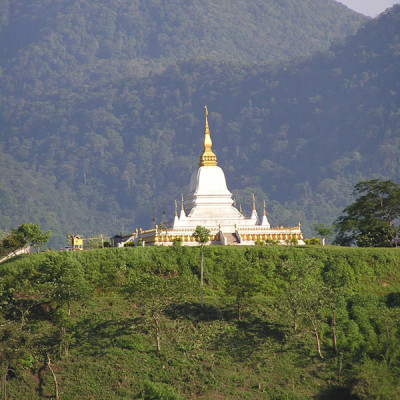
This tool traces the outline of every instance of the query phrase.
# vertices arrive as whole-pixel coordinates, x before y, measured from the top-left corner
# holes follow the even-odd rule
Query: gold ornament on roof
[[[204,139],[203,146],[204,150],[202,154],[199,159],[199,167],[204,166],[217,166],[217,159],[211,148],[212,148],[212,143],[208,122],[208,110],[206,105],[205,108],[205,118]]]

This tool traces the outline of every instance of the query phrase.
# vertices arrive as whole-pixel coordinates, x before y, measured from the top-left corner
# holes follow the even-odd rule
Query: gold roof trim
[[[212,148],[212,143],[208,122],[208,110],[206,105],[205,108],[205,118],[204,139],[203,146],[204,150],[202,154],[199,159],[199,167],[204,166],[217,166],[217,159],[211,148]]]

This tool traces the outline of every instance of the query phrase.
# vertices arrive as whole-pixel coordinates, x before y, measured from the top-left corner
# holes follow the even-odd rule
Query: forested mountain
[[[0,0],[0,57],[3,69],[13,68],[10,79],[17,77],[34,86],[50,81],[57,86],[63,84],[67,86],[89,79],[89,85],[96,78],[89,73],[103,74],[107,71],[115,77],[148,72],[149,67],[184,59],[201,58],[220,60],[272,61],[276,62],[310,54],[318,50],[326,49],[332,41],[342,38],[356,30],[365,18],[330,0],[255,0],[250,3],[244,0],[204,0],[200,2],[192,0],[119,0],[63,0],[27,2],[23,0]],[[56,78],[63,78],[57,85]]]
[[[201,149],[204,104],[208,104],[215,151],[228,179],[228,186],[245,207],[250,204],[250,194],[255,191],[259,205],[266,197],[271,224],[296,224],[300,220],[308,235],[313,222],[332,222],[348,198],[353,183],[365,177],[389,177],[398,181],[398,108],[399,6],[371,22],[344,44],[335,44],[327,53],[280,68],[277,63],[326,49],[329,43],[356,30],[366,19],[331,1],[267,1],[251,2],[205,1],[200,4],[180,1],[117,2],[93,1],[11,2],[2,0],[1,20],[0,169],[0,227],[7,228],[26,221],[41,222],[44,229],[52,229],[58,241],[69,231],[87,234],[100,231],[109,234],[149,224],[153,207],[158,217],[164,202],[170,216],[174,198],[184,191]]]

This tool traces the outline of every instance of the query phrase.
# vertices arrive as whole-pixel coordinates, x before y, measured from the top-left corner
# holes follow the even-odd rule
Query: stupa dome
[[[220,194],[232,196],[227,187],[225,175],[222,169],[218,166],[204,166],[200,167],[193,173],[190,181],[189,192],[195,195],[222,195]]]

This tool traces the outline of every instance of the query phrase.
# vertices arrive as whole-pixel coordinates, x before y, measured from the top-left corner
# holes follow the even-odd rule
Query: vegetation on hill
[[[54,397],[57,387],[60,398],[168,399],[213,398],[257,399],[393,399],[399,397],[400,285],[400,253],[395,249],[357,249],[326,247],[208,247],[204,249],[205,267],[204,306],[200,307],[200,248],[176,247],[167,248],[134,248],[34,254],[7,261],[0,268],[0,342],[1,394],[9,398],[30,399]]]

